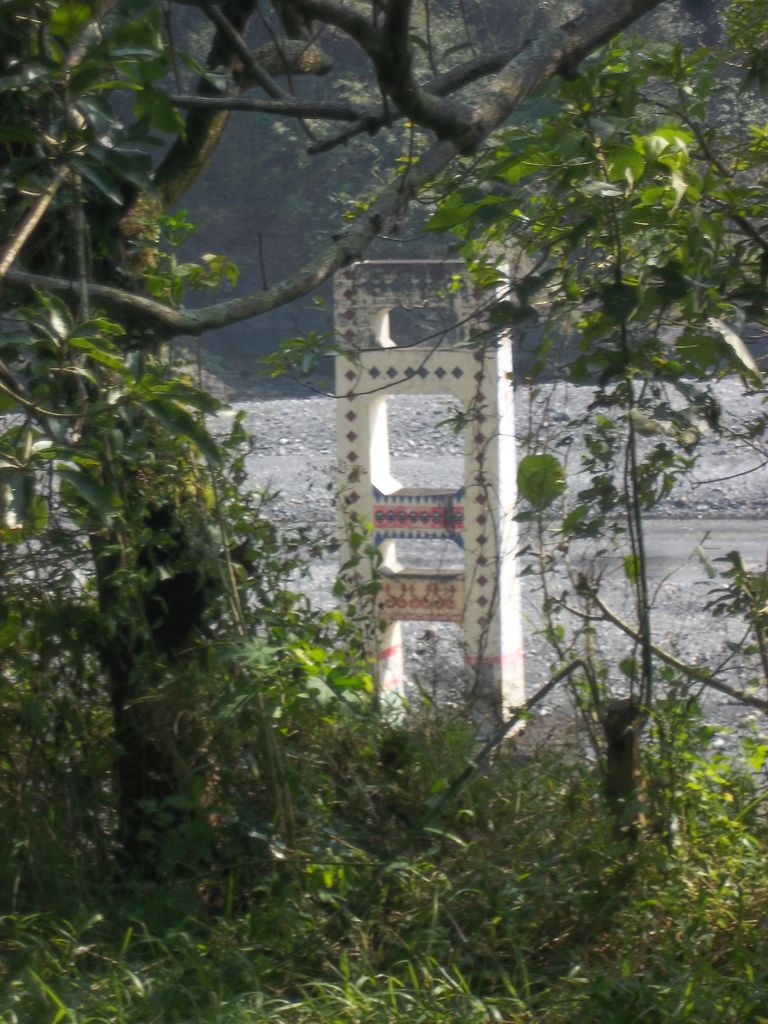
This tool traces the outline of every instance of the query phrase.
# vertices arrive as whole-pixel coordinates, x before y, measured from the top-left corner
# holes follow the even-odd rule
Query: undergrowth
[[[117,887],[108,875],[77,879],[76,896],[65,908],[56,885],[50,907],[20,908],[2,918],[2,1019],[9,1024],[204,1024],[376,1024],[380,1022],[554,1024],[622,1021],[757,1022],[768,1019],[768,878],[765,870],[766,828],[759,777],[705,751],[677,747],[674,773],[650,743],[648,821],[645,837],[634,846],[613,838],[596,772],[577,751],[524,757],[510,747],[420,831],[418,821],[471,753],[471,738],[457,725],[367,728],[362,719],[315,736],[314,757],[306,756],[301,827],[295,850],[264,843],[239,863],[224,860],[193,876]],[[674,822],[663,821],[668,779],[675,779]]]

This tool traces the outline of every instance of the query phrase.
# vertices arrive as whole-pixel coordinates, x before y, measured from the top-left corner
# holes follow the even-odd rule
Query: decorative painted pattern
[[[377,327],[382,314],[393,309],[416,310],[439,310],[446,325],[445,337],[430,339],[431,348],[465,339],[477,304],[477,296],[468,283],[464,264],[457,260],[427,260],[407,261],[374,260],[351,264],[334,276],[334,316],[337,341],[350,349],[365,349],[382,346]],[[464,287],[456,288],[452,285],[461,279]]]
[[[463,400],[469,390],[476,392],[477,353],[465,350],[418,348],[362,349],[354,354],[354,361],[341,356],[344,366],[342,392],[350,399],[356,398],[361,391],[369,392],[370,396],[402,394],[447,394]]]
[[[388,539],[450,539],[463,548],[464,512],[464,488],[453,491],[402,489],[387,496],[374,487],[373,521],[374,527],[374,540],[377,545]]]
[[[377,601],[377,614],[385,621],[449,621],[459,623],[463,622],[464,606],[463,573],[446,573],[441,577],[432,572],[418,575],[410,572],[390,574],[381,574]]]

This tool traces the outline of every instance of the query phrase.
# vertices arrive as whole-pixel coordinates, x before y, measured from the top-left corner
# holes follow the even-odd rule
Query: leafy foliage
[[[673,849],[649,843],[628,854],[609,837],[593,775],[578,752],[540,755],[533,765],[509,755],[483,774],[420,836],[408,833],[401,819],[437,788],[445,772],[460,772],[471,739],[455,727],[411,731],[392,758],[392,740],[355,725],[347,733],[318,731],[303,744],[308,788],[324,785],[328,832],[316,830],[317,847],[263,850],[249,896],[242,887],[243,863],[198,883],[208,902],[165,889],[163,905],[140,891],[116,907],[104,893],[99,914],[73,913],[64,918],[18,913],[4,916],[1,929],[8,981],[0,1004],[9,1021],[64,1019],[143,1021],[159,1016],[168,1021],[307,1022],[325,1018],[373,1021],[553,1021],[626,1020],[627,1013],[688,1021],[739,1021],[762,1015],[768,996],[763,932],[758,926],[767,898],[764,867],[765,826],[756,779],[706,751],[709,737],[695,711],[676,702],[664,710],[664,754],[651,764],[660,804],[675,787],[676,829]]]
[[[652,701],[654,648],[643,525],[695,468],[700,440],[713,431],[763,452],[766,418],[759,405],[763,379],[749,342],[765,333],[765,279],[763,106],[750,92],[751,72],[740,78],[724,52],[704,48],[688,54],[680,43],[662,44],[636,40],[615,45],[585,65],[577,76],[541,91],[499,136],[466,178],[446,196],[430,223],[432,230],[455,232],[480,281],[495,277],[499,250],[511,253],[505,296],[495,311],[494,325],[537,339],[536,373],[558,374],[596,391],[588,415],[568,425],[556,451],[546,451],[535,429],[528,440],[533,452],[521,459],[517,485],[524,505],[518,518],[534,523],[540,571],[551,578],[543,601],[552,621],[545,628],[560,661],[580,649],[592,658],[594,621],[607,618],[617,624],[601,598],[601,579],[575,567],[564,585],[554,572],[576,544],[614,545],[623,563],[636,613],[629,630],[642,656],[623,663],[622,672],[646,703]],[[730,374],[739,376],[755,414],[745,427],[720,408],[712,383]],[[737,656],[743,692],[766,670],[759,653],[763,640],[724,648],[725,664]],[[735,597],[733,582],[722,602],[712,601],[711,610],[745,610],[750,598]],[[555,618],[572,622],[570,642]],[[567,614],[580,595],[580,619]],[[733,5],[733,25],[744,15],[739,5]],[[579,481],[566,488],[566,471]],[[577,437],[582,454],[572,451]]]
[[[250,493],[245,466],[248,438],[237,420],[228,439],[215,438],[208,427],[222,406],[171,363],[164,347],[135,322],[118,323],[92,307],[87,286],[95,270],[136,281],[170,304],[182,305],[191,290],[234,281],[237,269],[221,257],[208,256],[198,265],[177,261],[175,249],[191,232],[183,214],[166,215],[151,199],[124,208],[150,187],[152,131],[169,127],[167,100],[153,100],[154,83],[170,70],[171,55],[162,31],[159,5],[127,0],[95,31],[97,10],[89,4],[39,3],[28,21],[10,3],[1,11],[12,75],[2,99],[6,120],[2,218],[11,240],[10,261],[22,251],[27,266],[76,276],[80,286],[63,299],[38,291],[30,301],[11,290],[0,334],[0,536],[4,731],[9,753],[2,794],[9,813],[24,817],[30,827],[7,832],[2,888],[7,900],[19,906],[67,883],[78,862],[99,874],[161,878],[198,869],[227,846],[232,857],[250,832],[291,837],[295,814],[283,740],[309,712],[367,693],[370,683],[355,652],[357,629],[337,615],[314,613],[287,583],[319,540],[302,534],[283,542],[263,515],[264,497]],[[115,115],[117,89],[136,99],[130,128]],[[39,191],[55,171],[54,184],[43,208]],[[227,745],[234,766],[222,773]]]
[[[585,484],[573,499],[563,461],[537,444],[520,466],[520,489],[545,571],[556,557],[546,539],[556,523],[558,555],[580,540],[620,541],[624,572],[636,598],[636,652],[617,668],[653,709],[646,740],[645,835],[662,839],[630,847],[614,838],[601,781],[578,741],[533,757],[511,746],[490,766],[466,773],[476,745],[466,725],[423,717],[407,730],[379,712],[362,652],[364,621],[311,609],[292,583],[323,539],[278,536],[246,478],[247,437],[239,418],[224,437],[218,402],[193,383],[140,318],[108,316],[91,281],[147,291],[171,307],[184,308],[191,290],[234,281],[236,268],[219,256],[192,266],[173,251],[189,226],[151,195],[154,135],[181,126],[162,84],[174,63],[156,2],[119,0],[93,32],[95,3],[0,3],[2,146],[0,226],[12,243],[1,258],[74,283],[56,299],[47,288],[8,290],[0,333],[0,888],[1,1010],[8,1021],[556,1021],[651,1019],[740,1021],[765,1017],[768,993],[765,971],[765,746],[758,735],[744,746],[748,771],[717,754],[688,683],[711,678],[659,655],[652,640],[641,522],[692,465],[701,432],[723,426],[707,378],[734,371],[753,390],[759,377],[740,323],[763,314],[765,287],[761,174],[766,143],[757,119],[721,144],[708,125],[720,107],[714,53],[613,47],[576,77],[540,94],[436,212],[432,227],[457,230],[481,282],[497,281],[496,257],[486,247],[514,239],[526,257],[495,314],[497,327],[543,323],[542,361],[557,350],[565,324],[579,339],[570,377],[597,382],[594,415],[583,422]],[[572,594],[556,594],[543,570],[547,636],[562,661],[583,644],[583,679],[573,691],[592,737],[609,679],[591,647],[600,579],[574,576]],[[756,637],[732,652],[747,664],[765,664],[765,577],[733,552],[708,598],[715,617],[743,617]],[[582,600],[585,624],[573,641],[558,618],[570,598]],[[277,361],[312,362],[324,339],[289,344]],[[747,83],[763,80],[758,46],[749,53]],[[433,57],[427,8],[418,48]],[[746,5],[733,4],[730,31],[738,37]],[[369,557],[362,529],[353,537],[353,558]],[[188,61],[214,89],[219,71]],[[760,419],[743,432],[757,445],[765,422]],[[406,182],[415,154],[400,160]]]

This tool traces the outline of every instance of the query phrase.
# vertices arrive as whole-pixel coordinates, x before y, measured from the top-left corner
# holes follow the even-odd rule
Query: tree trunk
[[[604,786],[605,793],[614,818],[614,835],[618,838],[636,841],[645,823],[643,777],[640,738],[647,716],[644,710],[635,698],[611,701],[601,719],[606,741],[606,752]]]
[[[100,536],[91,540],[98,591],[100,634],[95,643],[107,680],[113,714],[113,736],[118,749],[114,764],[117,795],[117,833],[120,866],[125,873],[154,878],[163,870],[163,850],[169,836],[193,814],[191,786],[203,742],[195,733],[191,687],[183,668],[184,654],[202,617],[206,602],[203,590],[203,569],[196,574],[175,570],[173,545],[151,550],[167,556],[164,578],[145,584],[137,572],[125,573],[117,537]]]

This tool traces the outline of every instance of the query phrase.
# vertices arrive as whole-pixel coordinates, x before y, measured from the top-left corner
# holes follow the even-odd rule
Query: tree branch
[[[371,57],[385,44],[378,26],[373,24],[367,17],[336,0],[283,0],[284,6],[293,8],[309,19],[319,21],[339,28],[356,41],[365,52]]]
[[[768,701],[736,689],[718,679],[707,669],[685,663],[652,642],[649,648],[655,656],[690,680],[700,683],[749,706],[768,712]],[[607,606],[597,593],[590,591],[590,596],[600,609],[604,619],[615,626],[636,642],[640,642],[640,636],[634,629]]]
[[[242,62],[251,79],[262,88],[273,99],[285,100],[290,98],[272,77],[266,69],[262,67],[248,48],[242,37],[230,21],[217,6],[207,0],[203,0],[202,7],[206,15],[222,34],[230,43],[234,51]]]
[[[408,170],[384,189],[364,214],[347,224],[331,243],[299,271],[269,288],[194,310],[170,308],[152,299],[101,285],[90,285],[91,297],[164,337],[186,334],[199,335],[210,330],[249,319],[294,300],[318,287],[338,270],[361,257],[375,237],[384,232],[394,234],[398,230],[415,195],[447,167],[466,147],[479,145],[514,112],[535,88],[558,73],[571,71],[577,62],[640,17],[668,0],[591,0],[581,15],[561,27],[543,32],[537,39],[525,45],[486,88],[486,94],[472,109],[471,136],[461,132],[458,139],[436,141]],[[369,22],[332,0],[290,0],[302,13],[331,22],[343,10],[345,20]],[[20,286],[68,293],[75,285],[70,281],[11,271],[6,280]]]
[[[279,116],[335,121],[356,121],[365,115],[355,107],[339,104],[316,102],[292,98],[288,100],[262,100],[233,96],[211,97],[169,94],[168,98],[173,105],[183,109],[198,109],[218,111],[246,111],[271,114]]]
[[[476,105],[473,112],[473,127],[479,142],[506,119],[534,89],[557,74],[572,75],[580,62],[618,33],[667,0],[618,0],[611,2],[592,1],[584,7],[582,13],[558,27],[542,33],[537,39],[529,41],[487,86],[485,95]]]
[[[423,92],[440,97],[445,97],[505,67],[520,51],[520,47],[514,49],[498,51],[478,57],[466,62],[447,72],[433,78],[423,85]],[[327,152],[361,134],[366,133],[372,135],[391,122],[391,116],[388,121],[385,110],[381,107],[360,113],[357,122],[334,135],[321,139],[307,147],[307,152],[312,155]]]
[[[438,96],[447,96],[482,78],[500,71],[521,52],[527,41],[523,46],[512,49],[501,50],[479,56],[463,63],[448,71],[434,77],[424,84],[423,88],[425,92]]]
[[[67,165],[61,165],[57,170],[51,182],[39,195],[33,206],[28,210],[17,231],[0,254],[0,280],[4,277],[18,256],[21,250],[33,232],[53,200],[68,172]]]
[[[322,251],[299,271],[270,287],[251,294],[197,309],[173,309],[151,298],[110,286],[91,284],[88,290],[95,301],[135,322],[158,337],[167,338],[182,335],[196,336],[211,330],[247,320],[292,301],[320,286],[338,270],[361,257],[374,238],[387,226],[405,217],[409,204],[418,190],[449,165],[458,152],[450,143],[437,143],[404,175],[387,187],[365,212],[353,221]],[[17,286],[68,294],[76,294],[77,282],[11,270],[5,280]]]
[[[147,330],[160,332],[163,337],[171,337],[187,333],[184,315],[181,311],[164,305],[149,297],[125,291],[116,287],[88,282],[88,293],[93,303],[121,313],[132,320],[137,321]],[[10,270],[4,279],[8,284],[27,289],[69,295],[77,300],[79,282],[75,279],[64,279],[14,270]]]
[[[315,42],[292,39],[275,39],[258,47],[252,54],[254,60],[271,75],[282,76],[304,76],[309,75],[322,76],[333,70],[333,61]],[[242,84],[245,89],[253,84],[245,74]]]
[[[228,110],[191,109],[187,117],[184,132],[178,137],[162,160],[154,175],[154,187],[166,209],[191,186],[207,164],[227,126],[229,118]],[[246,26],[256,4],[256,0],[236,4],[232,2],[225,6],[229,17],[215,8],[226,22],[230,31],[217,27],[207,59],[208,68],[226,67],[232,70],[234,63],[241,58],[229,32],[236,34],[241,41],[240,30]],[[204,78],[200,78],[196,95],[213,97],[219,92]]]
[[[383,91],[394,103],[400,115],[407,116],[416,123],[435,132],[438,137],[461,140],[470,127],[470,109],[439,97],[420,87],[413,76],[410,31],[411,0],[388,0],[383,26],[375,25],[365,17],[333,0],[289,0],[291,5],[309,17],[334,25],[349,34],[369,56],[373,64]]]
[[[460,142],[469,125],[470,112],[468,108],[430,93],[419,86],[413,75],[412,46],[410,36],[410,23],[412,0],[389,0],[383,32],[386,45],[379,47],[376,53],[371,54],[381,84],[394,103],[399,112],[420,125],[434,131],[438,137],[449,137]]]

